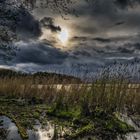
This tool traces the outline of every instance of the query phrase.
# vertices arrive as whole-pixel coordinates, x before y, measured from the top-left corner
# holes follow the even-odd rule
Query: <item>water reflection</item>
[[[54,125],[52,125],[52,124],[48,122],[46,126],[42,127],[42,126],[39,121],[37,121],[35,127],[34,125],[34,129],[32,130],[28,130],[29,140],[52,140],[54,135]]]
[[[0,128],[5,128],[3,129],[7,130],[8,134],[7,132],[7,138],[5,139],[10,140],[22,140],[20,134],[18,132],[18,128],[16,126],[8,117],[4,116],[0,116],[0,121],[2,121],[2,126],[0,126]]]
[[[36,125],[34,125],[34,129],[32,130],[27,130],[27,135],[28,133],[29,139],[27,140],[50,140],[54,139],[55,132],[56,126],[51,123],[50,124],[49,120],[45,126],[42,126],[40,122],[37,119],[36,121]],[[4,116],[0,116],[0,122],[2,122],[2,126],[0,126],[0,128],[3,128],[8,131],[7,136],[6,140],[22,140],[22,139],[19,133],[18,132],[18,128],[16,126],[8,117]],[[124,121],[134,127],[134,128],[138,131],[134,133],[130,133],[122,137],[118,137],[117,140],[140,140],[140,128],[133,122],[131,118],[128,117],[123,115],[123,116],[120,118]],[[61,136],[57,137],[57,140],[64,140],[63,136],[64,128],[60,129],[62,130],[59,129],[60,131],[58,134]],[[85,137],[83,140],[89,139]],[[139,121],[138,123],[140,123]],[[68,129],[67,131],[69,131]],[[65,130],[66,132],[66,129]]]
[[[126,134],[123,138],[118,137],[118,140],[140,140],[140,130],[139,125],[140,127],[140,123],[138,120],[137,124],[138,122],[137,126],[135,122],[134,124],[134,122],[131,118],[126,115],[121,115],[120,119],[130,125],[134,127],[136,131],[135,133],[130,133]]]

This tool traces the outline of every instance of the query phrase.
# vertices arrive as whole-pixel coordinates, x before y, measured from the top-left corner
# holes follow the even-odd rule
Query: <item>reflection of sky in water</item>
[[[34,126],[34,129],[36,130],[28,130],[29,140],[51,140],[53,138],[54,132],[54,126],[52,125],[48,122],[47,126],[43,129],[40,127],[42,127],[40,123],[38,121],[38,124]],[[0,121],[3,120],[3,126],[0,126],[0,128],[3,128],[9,131],[8,132],[7,140],[22,140],[19,133],[18,134],[18,130],[16,126],[9,118],[4,116],[0,116]]]
[[[8,132],[7,140],[22,140],[18,132],[18,130],[14,123],[7,117],[3,116],[0,116],[0,120],[3,120],[3,128],[4,128],[9,131]]]
[[[34,129],[37,131],[29,130],[28,129],[29,140],[52,140],[52,139],[54,135],[54,126],[48,122],[46,126],[42,128],[42,126],[37,120],[37,123],[34,127]]]
[[[134,127],[137,132],[133,133],[130,133],[126,134],[125,139],[128,140],[140,140],[140,127],[137,126],[133,121],[133,120],[126,115],[122,115],[121,118],[121,120]],[[140,122],[137,124],[140,125]],[[121,140],[119,137],[118,140]]]

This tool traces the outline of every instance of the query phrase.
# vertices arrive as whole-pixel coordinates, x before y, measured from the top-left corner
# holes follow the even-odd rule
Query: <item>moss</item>
[[[33,116],[35,119],[39,119],[40,117],[40,113],[38,112],[33,112]]]
[[[119,127],[123,134],[124,132],[124,134],[130,132],[134,132],[135,131],[134,127],[131,126],[125,123],[126,122],[119,121]]]
[[[28,137],[26,129],[18,124],[16,124],[18,128],[18,130],[20,134],[23,139],[24,140],[28,139]]]
[[[60,118],[64,119],[68,119],[71,120],[76,117],[80,116],[80,114],[79,110],[71,110],[73,109],[66,110],[68,111],[61,109],[63,110],[55,110],[52,108],[50,108],[47,112],[48,115]]]
[[[107,121],[106,124],[106,129],[110,131],[115,132],[119,134],[127,134],[125,133],[134,131],[134,128],[126,123],[122,121],[115,117],[113,118],[112,119]]]
[[[75,118],[74,117],[73,122],[74,125],[83,126],[87,125],[91,122],[92,122],[90,118]]]
[[[87,125],[82,127],[78,129],[77,130],[76,132],[72,134],[67,136],[67,139],[77,139],[75,138],[86,136],[91,134],[95,129],[94,124],[89,124]]]

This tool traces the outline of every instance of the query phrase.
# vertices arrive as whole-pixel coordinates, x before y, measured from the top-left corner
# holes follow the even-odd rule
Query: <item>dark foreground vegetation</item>
[[[1,74],[0,83],[0,115],[5,115],[12,119],[16,124],[23,139],[28,139],[27,129],[32,129],[34,124],[35,124],[35,120],[39,120],[44,126],[48,120],[54,121],[53,123],[63,127],[69,128],[72,132],[70,133],[65,132],[64,139],[75,140],[80,137],[82,138],[86,136],[93,136],[97,139],[108,140],[115,140],[118,135],[122,135],[131,132],[135,131],[133,127],[120,120],[119,117],[120,115],[125,113],[131,117],[139,118],[140,114],[140,86],[138,83],[135,88],[133,83],[132,85],[126,80],[122,78],[124,77],[112,79],[105,75],[100,79],[95,81],[91,84],[84,83],[80,80],[76,78],[59,75],[58,77],[61,77],[61,81],[56,81],[55,77],[57,76],[56,74],[50,78],[47,79],[48,74],[47,73],[35,76],[36,75],[30,75],[18,74],[14,72],[15,74],[13,77],[12,74]],[[54,136],[54,140],[58,140],[57,129]],[[67,83],[72,80],[73,81],[75,80],[74,84],[69,84]],[[59,82],[62,83],[60,87],[56,86]],[[1,133],[5,131],[0,130],[0,134]],[[43,81],[46,80],[46,85]]]

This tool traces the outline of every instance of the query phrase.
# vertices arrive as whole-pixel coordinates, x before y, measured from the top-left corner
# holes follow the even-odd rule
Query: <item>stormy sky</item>
[[[9,67],[14,68],[19,70],[32,71],[58,71],[67,73],[71,73],[73,71],[87,71],[94,72],[103,67],[117,63],[130,64],[135,63],[139,70],[140,56],[140,0],[89,0],[89,3],[85,2],[85,0],[77,0],[73,7],[76,11],[74,14],[70,13],[66,15],[57,11],[54,12],[51,8],[43,8],[38,6],[31,12],[24,12],[27,14],[20,15],[21,19],[21,23],[16,25],[16,32],[18,36],[18,40],[15,41],[13,45],[17,48],[16,54],[10,61],[6,62],[1,59],[1,67]],[[1,51],[1,55],[5,52]],[[13,7],[11,4],[11,8]]]

